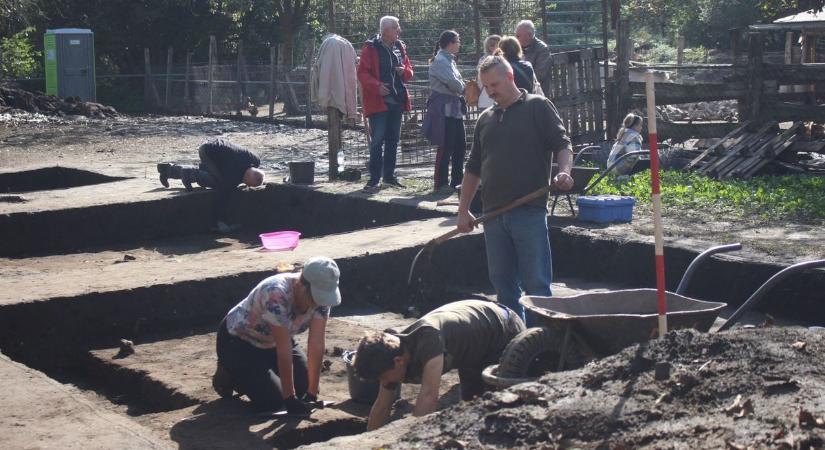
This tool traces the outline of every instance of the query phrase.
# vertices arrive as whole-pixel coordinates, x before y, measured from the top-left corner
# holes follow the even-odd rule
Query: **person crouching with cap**
[[[322,359],[325,347],[325,329],[331,308],[342,303],[338,284],[340,272],[334,260],[324,257],[313,257],[306,261],[300,273],[280,273],[263,280],[239,303],[230,310],[220,324],[217,336],[218,367],[213,377],[213,388],[222,397],[231,397],[234,391],[247,396],[257,411],[280,411],[284,409],[291,415],[308,415],[318,403],[319,385]],[[298,346],[293,337],[309,329],[307,343],[308,357]]]

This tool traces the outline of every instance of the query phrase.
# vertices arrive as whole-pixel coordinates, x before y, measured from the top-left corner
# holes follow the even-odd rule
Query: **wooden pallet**
[[[688,164],[687,169],[694,170],[717,179],[737,177],[750,177],[794,145],[799,138],[803,126],[803,122],[796,122],[788,130],[781,130],[776,122],[772,121],[760,125],[754,131],[752,123],[746,122],[721,139],[720,141],[703,152]]]

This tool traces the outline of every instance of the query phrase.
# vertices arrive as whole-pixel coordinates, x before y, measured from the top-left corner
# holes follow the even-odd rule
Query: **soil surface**
[[[825,344],[825,332],[798,328],[756,328],[713,334],[684,331],[671,332],[663,338],[627,348],[619,354],[592,363],[579,370],[550,374],[533,383],[524,383],[417,421],[398,422],[394,427],[351,438],[340,438],[325,444],[339,448],[359,448],[359,442],[371,448],[592,448],[615,449],[640,448],[779,448],[796,449],[819,448],[825,446],[825,364],[821,357]],[[657,379],[655,366],[666,363],[669,374]]]
[[[171,448],[168,443],[152,435],[149,430],[118,414],[103,409],[90,400],[78,389],[55,382],[42,373],[12,361],[0,353],[0,390],[2,394],[2,407],[0,411],[0,449],[122,449],[134,450]]]
[[[555,374],[422,419],[401,419],[376,432],[336,441],[340,448],[409,447],[442,448],[580,447],[589,448],[816,447],[825,445],[821,419],[825,418],[825,368],[822,361],[823,335],[800,329],[756,329],[713,335],[679,332],[570,372]],[[456,209],[455,195],[430,195],[432,164],[402,163],[398,172],[406,189],[386,188],[369,195],[359,192],[365,181],[325,183],[326,131],[281,125],[196,117],[117,116],[109,119],[62,118],[19,114],[0,117],[0,165],[4,173],[51,166],[66,166],[135,179],[74,189],[26,193],[1,205],[0,212],[35,211],[42,200],[51,210],[113,202],[128,196],[140,200],[187,195],[178,184],[167,190],[157,183],[156,162],[197,163],[197,147],[208,137],[221,136],[260,152],[269,182],[279,182],[287,173],[287,161],[314,159],[318,190],[437,208]],[[365,327],[379,329],[411,321],[389,313],[339,310],[327,333],[330,366],[322,381],[323,397],[337,403],[304,421],[250,415],[242,398],[218,400],[209,385],[214,363],[214,335],[206,331],[181,338],[181,334],[137,342],[135,355],[114,360],[115,349],[93,351],[90,357],[98,375],[134,385],[118,393],[85,392],[95,402],[94,414],[120,413],[147,428],[162,442],[184,448],[247,448],[292,447],[363,431],[366,408],[347,401],[345,368],[334,348],[352,349]],[[165,285],[255,272],[299,261],[312,254],[329,253],[336,257],[360,257],[376,250],[403,251],[452,228],[453,221],[439,218],[306,240],[291,254],[262,254],[245,234],[187,236],[154,242],[89,249],[83,253],[0,260],[1,286],[0,303],[29,302],[101,292],[128,292]],[[754,217],[731,217],[722,212],[664,209],[667,243],[701,249],[711,245],[740,241],[748,251],[741,258],[786,263],[825,256],[821,226],[790,223],[767,224]],[[633,223],[605,227],[560,221],[570,232],[606,236],[615,241],[652,241],[652,221],[645,207],[636,209]],[[444,377],[442,408],[456,402],[457,391],[455,375]],[[409,412],[416,392],[406,387],[395,413]],[[653,380],[653,366],[659,361],[671,364],[669,379]],[[19,425],[0,423],[3,437]],[[55,426],[70,438],[75,431]],[[83,417],[68,410],[62,418]],[[557,296],[571,295],[563,290],[553,287]],[[564,205],[556,214],[569,215]],[[36,390],[28,400],[39,398]]]
[[[187,116],[134,116],[120,115],[109,119],[59,118],[30,114],[0,117],[0,166],[5,172],[55,165],[76,167],[100,172],[113,176],[130,176],[156,180],[155,163],[163,161],[197,163],[197,147],[208,137],[220,136],[259,152],[270,182],[280,182],[288,173],[287,162],[297,160],[316,160],[316,189],[350,195],[367,196],[359,191],[365,181],[325,183],[327,143],[325,130],[296,128],[288,125]],[[671,243],[693,243],[699,248],[721,243],[742,242],[749,258],[787,264],[801,260],[825,257],[825,248],[819,244],[824,238],[821,224],[784,223],[768,223],[756,217],[739,217],[725,213],[723,208],[699,211],[665,207],[663,212],[666,240]],[[432,195],[432,164],[401,163],[397,172],[406,185],[405,189],[387,188],[368,196],[435,207],[437,201],[446,201],[456,208],[457,198],[444,195]],[[652,216],[648,207],[637,207],[631,224],[589,227],[592,232],[608,234],[629,239],[652,239]],[[556,215],[570,215],[566,207],[560,203]],[[345,130],[345,139],[353,139],[360,131]]]

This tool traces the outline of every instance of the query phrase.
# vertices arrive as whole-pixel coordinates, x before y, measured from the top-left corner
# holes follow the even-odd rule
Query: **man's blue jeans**
[[[401,104],[390,104],[387,111],[373,114],[369,118],[371,135],[369,169],[370,175],[369,184],[377,184],[380,180],[383,172],[384,181],[395,179],[396,154],[399,141],[402,115]]]
[[[545,208],[527,205],[514,209],[484,223],[484,232],[489,276],[497,294],[498,301],[525,318],[524,309],[518,302],[523,290],[528,295],[551,296],[552,264],[547,222],[547,213]],[[530,327],[532,321],[525,321]]]

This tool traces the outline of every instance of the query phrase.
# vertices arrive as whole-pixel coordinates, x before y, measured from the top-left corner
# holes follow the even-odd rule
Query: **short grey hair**
[[[379,21],[379,33],[382,32],[391,25],[399,25],[400,23],[398,18],[394,16],[388,16],[383,16]]]
[[[483,74],[495,69],[502,75],[513,72],[512,66],[509,63],[502,55],[494,55],[492,56],[488,56],[483,59],[479,65],[478,70],[479,79],[482,74]]]
[[[496,45],[499,43],[502,38],[500,35],[495,34],[488,36],[487,36],[483,44],[483,49],[486,55],[487,51],[490,47],[492,42],[496,40]]]
[[[534,23],[530,20],[523,20],[519,22],[515,28],[515,32],[516,31],[520,28],[527,28],[530,32],[532,36],[535,36],[535,33],[536,29]]]

